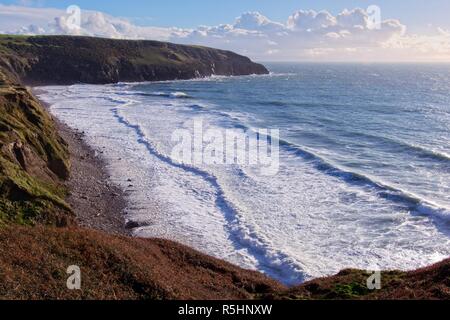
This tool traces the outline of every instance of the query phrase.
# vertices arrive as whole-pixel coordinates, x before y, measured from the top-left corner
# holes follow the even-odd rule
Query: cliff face
[[[101,84],[119,82],[152,81],[183,79],[189,79],[214,75],[223,75],[227,76],[236,75],[263,74],[269,73],[263,65],[254,63],[248,58],[231,52],[204,47],[179,45],[154,41],[113,40],[100,38],[59,36],[35,37],[0,36],[0,54],[3,50],[1,65],[27,84],[63,84],[84,83]]]

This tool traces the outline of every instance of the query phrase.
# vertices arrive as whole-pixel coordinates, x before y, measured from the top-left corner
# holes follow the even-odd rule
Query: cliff
[[[289,289],[257,272],[245,270],[170,241],[154,239],[138,239],[81,228],[77,223],[72,208],[65,202],[68,191],[65,182],[71,173],[70,156],[67,143],[61,138],[54,121],[44,108],[23,84],[67,84],[79,82],[100,83],[128,81],[183,79],[214,74],[231,75],[268,72],[263,66],[252,63],[249,59],[229,52],[199,47],[182,46],[149,41],[123,41],[76,37],[22,37],[0,36],[0,299],[284,299],[406,299],[423,298],[450,299],[450,259],[427,269],[410,272],[395,271],[383,273],[382,290],[370,292],[366,286],[367,273],[356,270],[346,270],[333,277],[318,279],[294,288]],[[79,265],[82,271],[82,290],[72,291],[66,289],[67,267],[74,264]]]
[[[153,41],[118,40],[86,37],[51,36],[28,37],[24,36],[0,36],[0,52],[1,56],[0,65],[25,84],[36,85],[85,83],[98,84],[121,82],[152,81],[183,79],[189,79],[214,75],[230,76],[234,75],[267,74],[267,70],[263,65],[252,62],[249,58],[227,51],[197,46],[189,46]]]

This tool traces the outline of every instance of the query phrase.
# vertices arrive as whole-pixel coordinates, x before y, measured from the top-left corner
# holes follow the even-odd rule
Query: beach
[[[71,157],[71,174],[70,178],[67,182],[67,186],[70,191],[67,201],[73,209],[76,215],[77,221],[81,227],[93,229],[113,234],[129,235],[129,231],[125,228],[124,215],[126,206],[126,202],[123,191],[109,182],[109,176],[103,160],[97,156],[95,151],[83,141],[83,133],[72,129],[59,121],[56,121],[59,132],[61,136],[68,144]]]
[[[69,178],[65,183],[69,191],[66,201],[73,209],[76,217],[76,221],[80,227],[98,230],[111,234],[120,235],[130,235],[129,231],[125,225],[124,217],[126,205],[126,201],[124,193],[119,187],[113,185],[110,181],[105,162],[96,151],[83,140],[84,133],[71,128],[55,117],[53,117],[57,129],[59,134],[67,144],[70,155],[70,161],[71,169]],[[44,101],[39,101],[48,111],[49,107]],[[38,89],[32,89],[34,94],[40,94]]]

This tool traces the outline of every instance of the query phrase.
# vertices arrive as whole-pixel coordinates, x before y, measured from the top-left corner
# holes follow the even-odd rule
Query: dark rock
[[[138,222],[132,221],[128,221],[125,226],[128,229],[132,229],[140,227],[140,224]]]

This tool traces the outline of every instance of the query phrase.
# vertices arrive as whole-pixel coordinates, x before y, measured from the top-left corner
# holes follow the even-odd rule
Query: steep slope
[[[48,114],[27,89],[8,80],[4,72],[0,68],[0,224],[10,221],[26,224],[40,222],[62,225],[66,225],[71,218],[70,208],[64,203],[65,189],[62,185],[61,180],[67,178],[69,174],[69,155],[64,141],[59,137],[52,120]]]
[[[238,55],[232,52],[203,47],[179,45],[154,41],[117,40],[83,37],[51,36],[37,37],[0,36],[0,51],[2,58],[1,65],[27,84],[59,84],[88,83],[99,84],[120,82],[189,79],[214,75],[223,75],[227,76],[236,75],[263,74],[269,73],[263,65],[254,63],[246,57]]]
[[[252,299],[264,294],[268,294],[287,289],[257,272],[247,271],[222,261],[201,254],[187,247],[169,241],[152,239],[136,239],[109,235],[91,230],[45,227],[13,227],[0,228],[0,298],[11,299]],[[71,265],[79,265],[81,272],[81,290],[68,290],[66,286],[67,275],[66,270]]]

